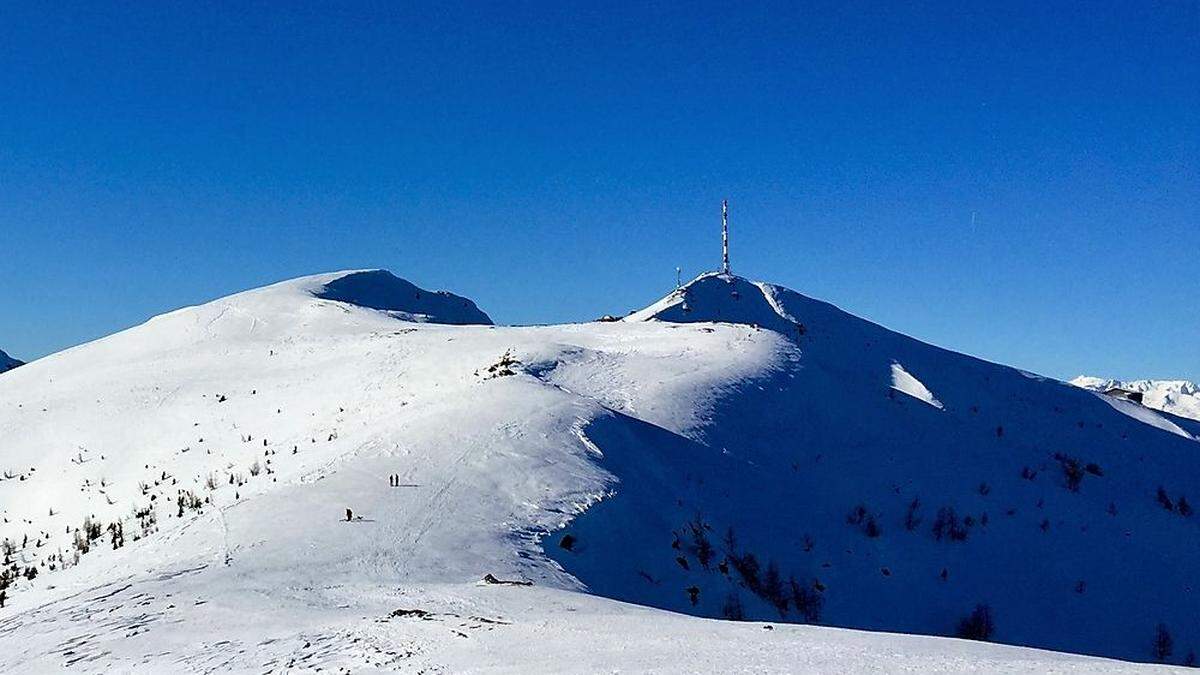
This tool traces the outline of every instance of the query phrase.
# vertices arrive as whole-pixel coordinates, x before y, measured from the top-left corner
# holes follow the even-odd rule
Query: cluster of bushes
[[[995,627],[990,608],[987,604],[978,604],[968,616],[960,620],[957,629],[956,635],[961,638],[982,641],[987,641],[992,637]]]
[[[176,486],[179,480],[164,470],[152,475],[151,479],[139,481],[137,487],[141,497],[149,497],[149,503],[134,506],[130,515],[107,524],[88,516],[78,528],[66,527],[70,542],[65,556],[62,549],[41,558],[39,565],[44,570],[53,571],[76,564],[102,540],[107,538],[113,549],[123,548],[130,536],[134,542],[158,531],[158,518],[155,504],[160,496],[154,489],[166,485]],[[13,579],[21,577],[32,579],[38,572],[38,567],[29,566],[22,570],[12,560],[17,544],[6,540],[2,543],[5,561],[0,571],[4,579],[0,586],[0,593],[4,593]],[[177,514],[181,519],[187,510],[200,512],[205,505],[213,503],[211,497],[201,498],[191,491],[180,489],[176,498]],[[275,474],[271,456],[279,453],[275,449],[264,449],[264,459],[255,459],[248,467],[249,477]],[[101,478],[96,483],[84,478],[83,487],[85,491],[98,487],[109,505],[117,504],[105,489],[109,487],[107,479]],[[224,482],[224,478],[218,479],[217,474],[209,474],[205,482],[207,490],[216,491]],[[519,363],[507,352],[496,366],[496,371]],[[228,478],[229,484],[240,486],[249,480],[242,473],[231,473]],[[4,471],[3,479],[26,480],[26,474]],[[83,464],[84,458],[81,452],[77,458],[71,458],[72,463]],[[242,442],[247,443],[255,441],[251,435],[243,435]],[[36,547],[41,548],[45,543],[40,536],[36,541]],[[215,397],[219,403],[229,399],[222,394]],[[30,544],[28,534],[21,548]],[[298,446],[293,446],[292,454],[298,454]],[[267,439],[261,439],[264,447],[269,445]],[[51,508],[48,515],[55,516],[55,509]],[[189,452],[190,446],[180,452]],[[50,535],[44,532],[47,542]],[[127,523],[131,529],[126,531]]]
[[[1158,662],[1166,663],[1174,653],[1174,640],[1170,631],[1164,623],[1158,623],[1155,628],[1155,633],[1151,645],[1151,653]],[[1181,665],[1192,668],[1197,667],[1197,659],[1194,650],[1189,650],[1181,662]]]
[[[749,591],[775,608],[781,618],[787,618],[789,612],[794,611],[800,620],[806,623],[819,623],[823,602],[824,586],[815,580],[809,584],[802,584],[791,574],[785,582],[778,566],[774,561],[770,561],[764,570],[753,552],[740,552],[733,529],[729,528],[723,542],[727,564],[721,566],[726,569],[733,568]],[[741,605],[735,594],[730,597],[737,602],[732,604],[727,600],[723,613],[729,619],[739,619]]]
[[[860,527],[865,535],[870,538],[878,538],[882,533],[882,529],[876,516],[870,513],[865,505],[859,504],[851,510],[847,517],[847,523],[854,526]]]
[[[785,579],[778,565],[772,560],[764,567],[754,553],[740,549],[733,528],[728,528],[720,544],[720,552],[711,540],[712,527],[698,517],[673,534],[672,548],[680,552],[675,561],[685,570],[692,569],[686,556],[691,555],[704,571],[711,571],[719,553],[723,553],[722,559],[715,565],[716,571],[733,579],[735,574],[743,587],[775,609],[784,620],[793,611],[800,621],[807,623],[819,622],[823,603],[822,591],[826,588],[815,579],[809,584],[802,584],[791,574]],[[721,607],[721,616],[731,620],[745,619],[745,610],[740,595],[735,589],[727,595]],[[684,589],[693,607],[698,604],[700,588],[694,585]],[[806,536],[807,550],[811,549],[811,538]],[[654,580],[644,573],[646,579]]]
[[[697,518],[685,525],[685,531],[690,538],[689,551],[701,565],[704,570],[708,570],[715,555],[715,550],[708,537],[707,532],[712,528]]]
[[[133,518],[137,521],[141,531],[140,536],[135,535],[135,540],[141,537],[144,537],[157,531],[157,513],[152,504],[144,507],[135,507],[133,511]]]
[[[483,379],[488,380],[503,377],[516,375],[519,369],[521,363],[512,353],[511,349],[505,352],[496,363],[489,366],[485,369],[486,375]],[[480,371],[474,371],[478,377]]]
[[[35,578],[38,572],[36,567],[26,566],[23,570],[13,557],[16,552],[16,545],[6,538],[2,545],[4,557],[3,565],[0,569],[0,607],[2,607],[7,597],[7,589],[21,577],[31,580]]]
[[[73,547],[80,554],[85,554],[91,551],[92,543],[101,538],[104,529],[102,523],[93,520],[89,515],[84,520],[80,528],[77,528],[74,533]]]
[[[1193,513],[1193,509],[1185,496],[1181,495],[1177,500],[1173,500],[1163,486],[1158,486],[1156,498],[1159,504],[1166,510],[1189,518]]]
[[[974,518],[969,515],[961,520],[952,506],[944,506],[938,509],[937,515],[932,525],[932,533],[935,540],[940,541],[947,539],[951,541],[964,541],[968,538],[970,529],[975,523]]]
[[[206,500],[202,500],[190,490],[180,490],[177,495],[177,506],[178,508],[177,517],[183,518],[185,510],[201,511]]]
[[[1078,492],[1084,478],[1088,474],[1099,477],[1104,475],[1102,468],[1097,464],[1093,462],[1084,463],[1079,460],[1064,453],[1058,452],[1053,457],[1060,465],[1062,469],[1066,486],[1071,492]]]

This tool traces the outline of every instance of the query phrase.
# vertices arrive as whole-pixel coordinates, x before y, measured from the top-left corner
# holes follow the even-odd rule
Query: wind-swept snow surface
[[[729,276],[707,275],[623,322],[523,328],[489,327],[487,318],[466,299],[429,294],[383,272],[348,272],[289,281],[167,314],[125,332],[36,361],[0,377],[0,538],[7,539],[6,603],[0,611],[0,669],[101,671],[355,669],[537,672],[629,670],[781,672],[790,670],[1065,671],[1123,670],[1132,665],[953,640],[780,625],[790,621],[939,635],[986,631],[986,622],[961,622],[984,604],[994,621],[993,641],[1150,661],[1158,623],[1173,636],[1171,662],[1182,663],[1194,645],[1196,526],[1185,495],[1196,482],[1196,443],[1121,414],[1088,392],[925,345],[785,289]],[[893,363],[916,375],[943,409],[894,393]],[[671,614],[663,610],[757,620],[741,624]]]
[[[941,402],[937,400],[925,385],[905,370],[901,364],[893,363],[891,367],[892,383],[893,388],[939,409],[944,407]]]

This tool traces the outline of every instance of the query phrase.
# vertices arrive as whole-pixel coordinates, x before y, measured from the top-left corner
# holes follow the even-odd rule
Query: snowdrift
[[[963,619],[985,605],[994,621],[989,640],[1145,661],[1154,660],[1159,625],[1172,636],[1171,662],[1183,662],[1199,639],[1193,590],[1198,518],[1190,512],[1200,422],[1128,415],[1082,389],[926,345],[779,286],[708,274],[620,322],[520,328],[497,327],[467,299],[424,291],[384,271],[309,276],[170,313],[124,332],[28,364],[0,377],[0,538],[7,540],[6,602],[0,614],[0,669],[267,669],[297,666],[456,669],[497,659],[520,671],[586,671],[603,650],[590,636],[663,625],[678,646],[705,634],[728,648],[680,652],[663,670],[833,668],[852,650],[856,670],[887,664],[925,671],[975,669],[1027,671],[1112,669],[1106,662],[960,643],[777,626],[781,621],[947,636],[987,628]],[[604,597],[704,617],[770,621],[777,631],[749,631],[631,607]],[[562,648],[592,654],[569,662],[537,660]],[[476,585],[485,575],[535,586]]]

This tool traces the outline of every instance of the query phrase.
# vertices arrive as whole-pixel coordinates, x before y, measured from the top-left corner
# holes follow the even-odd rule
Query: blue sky
[[[161,312],[281,279],[342,268],[385,267],[419,284],[468,294],[501,323],[578,321],[646,305],[671,288],[677,264],[690,276],[719,264],[719,199],[732,200],[734,271],[783,284],[935,344],[1055,376],[1200,377],[1200,2],[1092,3],[807,3],[403,3],[62,3],[54,10],[11,4],[0,19],[0,219],[1,349],[30,359],[128,327]]]

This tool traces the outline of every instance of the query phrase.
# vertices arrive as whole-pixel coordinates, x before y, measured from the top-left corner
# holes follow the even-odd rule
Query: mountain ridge
[[[0,374],[25,364],[21,361],[20,361],[8,355],[4,351],[0,350]]]
[[[1161,552],[1182,555],[1194,522],[1181,513],[1200,425],[1113,406],[1090,392],[919,342],[777,285],[707,274],[621,322],[518,327],[407,322],[412,306],[321,297],[321,291],[356,271],[296,279],[169,313],[130,330],[36,361],[0,379],[0,425],[7,429],[0,536],[14,543],[13,562],[40,572],[13,579],[0,621],[21,649],[0,657],[53,664],[56,643],[89,627],[90,590],[125,580],[156,598],[183,593],[212,604],[155,603],[151,633],[170,637],[169,621],[183,621],[247,646],[297,630],[277,617],[246,636],[232,636],[220,627],[219,612],[249,611],[244,594],[298,603],[323,617],[343,606],[379,611],[377,597],[432,613],[491,616],[501,608],[522,622],[566,621],[568,614],[530,614],[519,596],[484,595],[473,584],[483,576],[537,583],[552,605],[613,599],[701,616],[951,635],[978,604],[992,608],[997,641],[1148,661],[1156,623],[1172,629],[1180,661],[1194,642],[1189,570],[1153,567]],[[95,636],[74,651],[114,667],[149,657],[118,631]],[[438,650],[404,626],[381,632],[338,623],[367,644],[395,650],[394,635]],[[278,647],[247,647],[236,662],[251,670],[298,647],[281,640]],[[364,665],[368,657],[329,657],[331,663]],[[1161,486],[1174,511],[1155,500]]]

